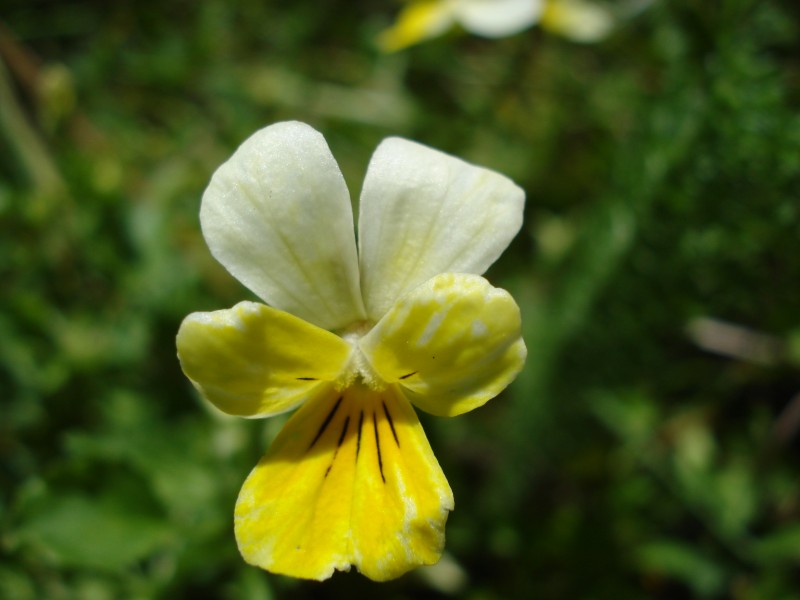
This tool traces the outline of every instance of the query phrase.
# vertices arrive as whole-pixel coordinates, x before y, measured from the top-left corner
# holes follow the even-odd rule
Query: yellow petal
[[[583,0],[550,0],[547,4],[541,18],[541,26],[544,28],[574,41],[588,43],[600,41],[609,35],[614,26],[614,17],[608,9],[598,4],[587,2]]]
[[[368,334],[360,342],[361,349],[378,376],[386,382],[400,384],[405,396],[417,407],[436,415],[451,416],[463,413],[483,404],[503,390],[523,367],[527,351],[522,339],[519,309],[511,296],[503,290],[492,287],[482,276],[448,273],[434,277],[399,300]]]
[[[247,562],[279,574],[321,580],[330,577],[335,570],[349,570],[351,564],[368,577],[377,581],[392,579],[419,565],[436,563],[443,548],[445,522],[454,505],[451,490],[433,454],[411,405],[392,387],[377,393],[359,384],[305,404],[293,415],[246,481],[240,493],[235,512],[235,529],[240,551]]]
[[[251,417],[266,416],[287,411],[309,397],[329,389],[346,367],[352,350],[349,344],[337,336],[289,314],[254,302],[243,302],[227,310],[191,314],[183,321],[177,336],[178,355],[184,372],[204,397],[228,414]]]
[[[394,25],[380,33],[377,39],[378,46],[385,52],[394,52],[442,34],[454,23],[453,4],[450,0],[418,0],[408,4],[400,13]]]

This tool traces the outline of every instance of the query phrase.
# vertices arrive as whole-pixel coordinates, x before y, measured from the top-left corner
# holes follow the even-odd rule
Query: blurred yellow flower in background
[[[377,42],[381,49],[388,52],[397,51],[443,34],[457,25],[469,32],[482,37],[497,38],[511,36],[538,24],[543,28],[577,42],[596,42],[607,36],[615,25],[612,12],[603,5],[583,0],[411,0],[401,11],[395,23],[379,34]]]

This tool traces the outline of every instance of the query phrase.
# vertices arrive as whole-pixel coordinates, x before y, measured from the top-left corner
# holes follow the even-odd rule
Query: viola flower
[[[203,196],[200,217],[203,234],[215,259],[267,304],[245,301],[230,309],[189,314],[176,336],[181,368],[203,397],[228,414],[246,417],[269,417],[298,407],[244,483],[235,507],[235,536],[245,561],[275,573],[320,580],[353,566],[372,580],[388,580],[419,565],[436,563],[443,549],[445,522],[454,505],[452,493],[411,405],[438,416],[455,416],[480,406],[502,391],[522,368],[526,356],[518,307],[506,291],[492,287],[481,275],[502,253],[521,226],[524,192],[506,177],[399,137],[383,140],[370,161],[360,198],[357,246],[351,204],[345,181],[323,137],[308,125],[286,121],[255,132],[214,174]]]
[[[387,52],[393,52],[444,34],[455,25],[459,25],[469,32],[485,38],[501,38],[517,34],[537,24],[552,32],[577,42],[596,42],[606,37],[613,28],[614,18],[611,12],[601,4],[583,0],[409,0],[398,16],[396,23],[379,34],[377,42],[380,48]]]

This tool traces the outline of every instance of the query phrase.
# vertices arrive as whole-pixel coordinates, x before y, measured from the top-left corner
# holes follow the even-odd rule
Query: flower
[[[511,36],[525,30],[538,23],[544,28],[577,42],[595,42],[607,36],[613,27],[614,19],[612,13],[602,5],[582,0],[410,0],[401,12],[395,24],[379,34],[377,42],[380,48],[388,52],[396,51],[443,34],[455,25],[460,25],[466,30],[481,37],[496,38]]]
[[[235,277],[268,304],[245,301],[227,310],[193,313],[184,319],[177,336],[178,355],[184,372],[203,397],[228,414],[250,417],[272,416],[298,407],[243,485],[235,509],[235,535],[244,560],[275,573],[322,580],[353,565],[371,580],[390,580],[419,565],[435,563],[443,552],[445,519],[453,508],[453,495],[411,405],[435,415],[455,416],[482,405],[503,390],[522,368],[527,351],[521,337],[519,310],[512,297],[480,276],[503,251],[521,226],[524,192],[504,176],[410,141],[393,137],[382,141],[370,161],[360,198],[358,249],[353,233],[353,214],[345,181],[323,137],[308,125],[285,121],[255,132],[214,174],[204,194],[200,212],[202,230],[212,254]]]

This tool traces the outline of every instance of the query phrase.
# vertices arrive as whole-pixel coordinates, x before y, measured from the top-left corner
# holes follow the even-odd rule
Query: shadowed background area
[[[379,52],[374,39],[393,21],[401,4],[363,0],[352,2],[184,1],[4,0],[0,14],[0,597],[12,599],[84,599],[461,598],[479,600],[518,598],[790,598],[800,586],[800,204],[800,12],[792,0],[658,1],[619,23],[607,38],[595,44],[577,44],[536,28],[491,41],[458,30],[392,55]],[[454,419],[420,416],[455,495],[443,563],[380,586],[349,572],[322,584],[272,576],[243,564],[233,539],[233,507],[239,488],[284,421],[222,418],[200,400],[178,367],[173,337],[188,312],[224,308],[253,296],[211,259],[197,223],[200,197],[213,171],[253,130],[286,118],[309,122],[325,135],[355,197],[374,146],[387,135],[406,136],[499,171],[524,186],[528,196],[524,229],[487,277],[513,293],[522,310],[529,362],[514,384],[485,407]]]

